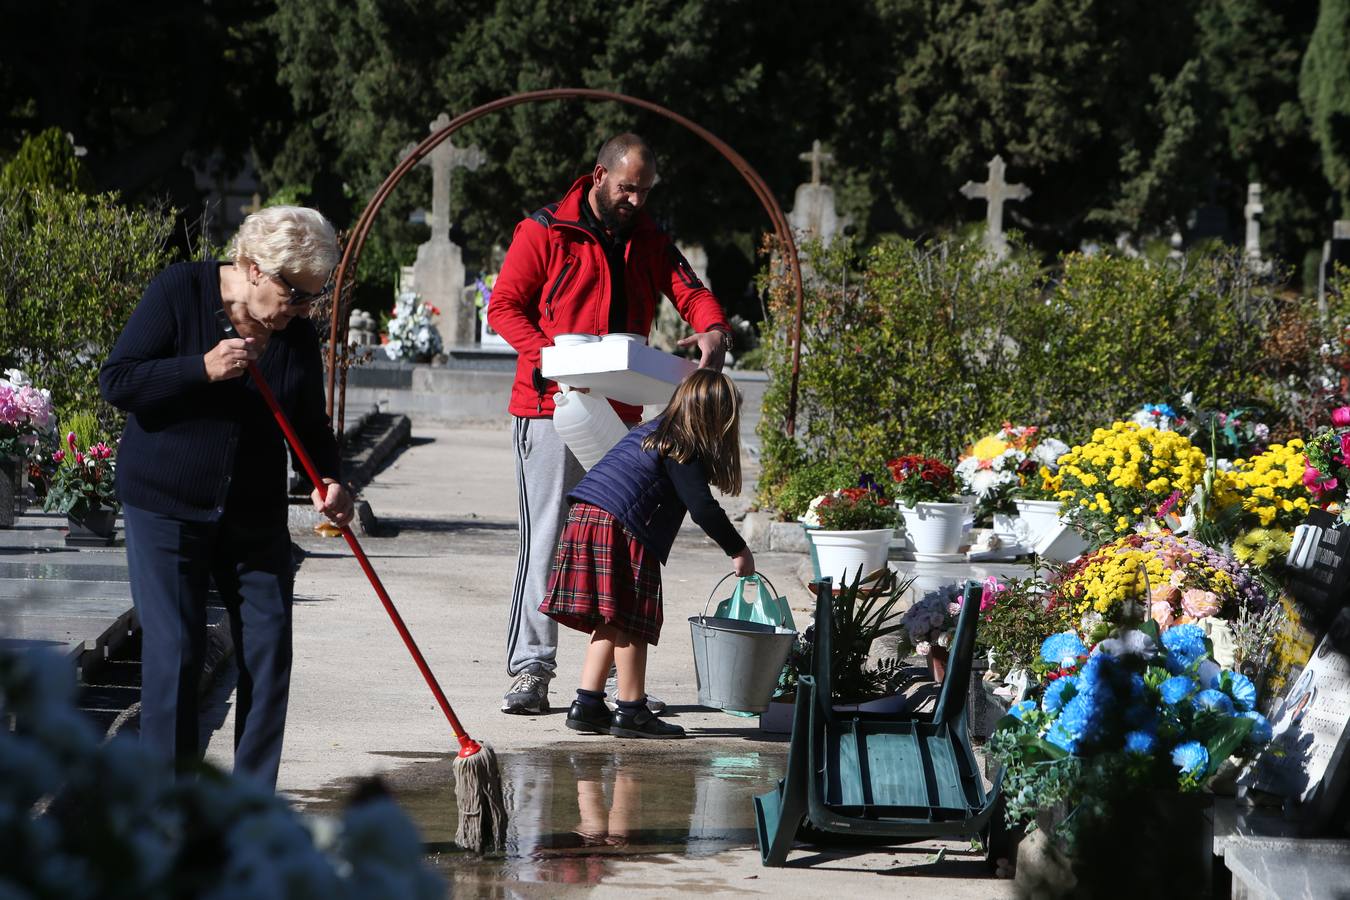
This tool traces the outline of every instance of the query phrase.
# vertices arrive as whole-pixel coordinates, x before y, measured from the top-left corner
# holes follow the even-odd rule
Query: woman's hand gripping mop
[[[459,721],[435,677],[350,527],[342,526],[341,531],[448,721],[460,748],[453,767],[459,817],[455,843],[472,852],[501,850],[505,844],[506,815],[498,760],[492,749],[472,739]],[[312,483],[322,496],[325,490],[321,476],[255,362],[249,361],[248,371]],[[220,320],[229,338],[238,336],[226,317],[221,315]]]

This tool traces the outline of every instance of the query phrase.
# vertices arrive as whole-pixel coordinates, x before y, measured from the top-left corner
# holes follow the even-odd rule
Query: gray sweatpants
[[[537,667],[539,673],[551,678],[556,668],[558,624],[538,610],[545,596],[558,541],[568,513],[567,495],[584,476],[584,470],[559,437],[551,419],[513,417],[513,441],[518,494],[520,548],[511,603],[507,637],[508,674],[515,676],[528,667]]]

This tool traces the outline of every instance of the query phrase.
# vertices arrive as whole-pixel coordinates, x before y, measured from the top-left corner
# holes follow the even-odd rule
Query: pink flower
[[[67,433],[66,439],[67,443],[73,452],[77,450],[77,440],[76,435],[73,431]]]
[[[59,463],[63,461],[66,455],[64,450],[56,450],[52,455],[52,461]]]
[[[980,607],[980,613],[986,612],[996,605],[999,594],[1008,590],[1008,586],[1001,584],[995,576],[990,576],[983,582]]]
[[[1182,598],[1182,607],[1186,614],[1195,619],[1200,619],[1216,615],[1221,610],[1221,602],[1213,592],[1192,588],[1184,592]]]
[[[74,460],[77,465],[83,465],[85,458],[83,454],[77,450],[74,453]]]
[[[1160,630],[1164,630],[1170,627],[1174,622],[1174,610],[1172,604],[1164,600],[1155,600],[1150,605],[1150,618],[1158,624]]]
[[[109,459],[112,455],[112,451],[105,443],[99,442],[91,448],[91,453],[95,459]]]
[[[1350,426],[1350,406],[1342,406],[1333,410],[1331,414],[1331,421],[1334,426],[1339,427]]]

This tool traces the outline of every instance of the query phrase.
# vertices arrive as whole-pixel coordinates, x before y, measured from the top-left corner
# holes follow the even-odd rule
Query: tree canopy
[[[561,86],[604,88],[653,100],[697,121],[736,148],[768,181],[785,207],[810,170],[797,158],[818,137],[836,157],[827,176],[862,237],[943,233],[983,219],[983,207],[958,193],[997,152],[1033,196],[1008,208],[1008,223],[1045,254],[1096,241],[1196,233],[1196,208],[1215,205],[1227,211],[1230,238],[1238,240],[1247,181],[1264,184],[1266,251],[1294,264],[1321,242],[1350,174],[1344,84],[1350,62],[1350,2],[1308,0],[850,0],[659,0],[616,6],[596,0],[224,0],[202,5],[143,0],[134,16],[113,17],[88,0],[26,6],[0,40],[0,155],[13,152],[19,133],[55,124],[90,149],[87,165],[99,189],[181,195],[185,162],[215,153],[228,164],[254,156],[270,190],[298,191],[343,226],[357,213],[407,145],[424,137],[430,121],[515,92]],[[484,168],[454,177],[453,215],[471,261],[486,267],[493,244],[505,245],[522,214],[558,198],[574,177],[590,169],[599,143],[619,129],[639,130],[657,150],[662,180],[650,209],[679,238],[708,245],[715,283],[747,282],[763,213],[734,170],[698,139],[660,117],[611,104],[554,102],[520,107],[482,119],[455,137],[488,152]],[[429,176],[420,169],[387,204],[369,252],[387,271],[426,234],[407,215],[429,201]],[[56,55],[23,35],[58,31],[71,54]]]

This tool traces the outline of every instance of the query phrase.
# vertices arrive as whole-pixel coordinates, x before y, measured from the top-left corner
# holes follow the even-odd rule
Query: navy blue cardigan
[[[99,384],[105,400],[130,414],[117,455],[117,487],[120,500],[135,507],[191,521],[217,521],[228,513],[244,513],[259,524],[285,522],[287,498],[286,448],[284,438],[250,376],[212,383],[207,380],[204,355],[225,337],[215,313],[222,308],[218,261],[170,265],[151,282],[100,371]],[[338,479],[341,459],[324,408],[324,372],[317,332],[308,320],[297,318],[271,338],[258,365],[322,475]]]
[[[665,563],[686,513],[730,556],[738,554],[746,545],[710,492],[705,468],[699,460],[679,463],[642,448],[642,442],[659,424],[659,418],[633,429],[588,472],[568,496],[569,500],[589,503],[607,511],[629,530],[636,539]]]

